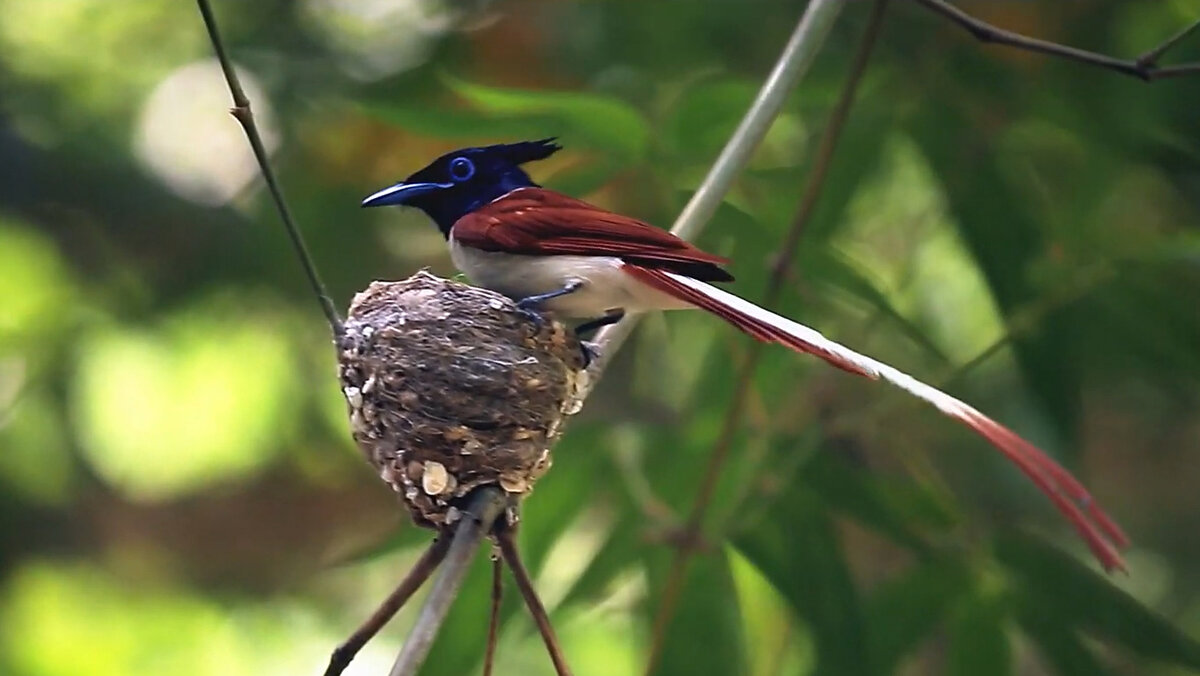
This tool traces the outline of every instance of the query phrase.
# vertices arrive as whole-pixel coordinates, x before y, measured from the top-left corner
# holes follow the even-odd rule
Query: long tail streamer
[[[1116,523],[1097,505],[1088,492],[1069,472],[1038,448],[969,405],[896,369],[832,341],[813,329],[759,307],[737,296],[709,284],[671,272],[627,264],[622,269],[642,282],[714,314],[746,333],[762,341],[784,345],[796,351],[815,355],[844,370],[875,379],[882,379],[931,404],[945,414],[959,421],[988,441],[1021,470],[1053,503],[1066,517],[1107,571],[1123,570],[1125,565],[1118,550],[1128,546],[1129,540]]]

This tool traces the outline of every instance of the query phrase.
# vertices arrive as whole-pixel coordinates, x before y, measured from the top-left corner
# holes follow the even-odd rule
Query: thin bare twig
[[[1135,59],[1121,59],[1019,34],[996,26],[975,17],[942,0],[914,0],[920,5],[960,26],[982,42],[1002,45],[1061,58],[1110,70],[1149,82],[1166,78],[1192,74],[1200,74],[1200,62],[1161,67],[1157,65],[1158,60],[1170,49],[1200,26],[1200,19],[1183,29],[1160,45],[1145,52]]]
[[[755,342],[739,371],[731,404],[724,417],[720,433],[710,452],[704,475],[684,528],[681,547],[675,553],[653,627],[651,650],[645,673],[653,673],[661,656],[668,628],[681,594],[688,566],[702,534],[703,522],[736,433],[740,427],[757,364],[764,344]],[[798,209],[771,272],[763,301],[764,308],[773,305],[781,291],[793,258],[824,186],[839,138],[855,99],[857,90],[882,26],[888,0],[875,0],[861,41],[850,68],[850,72],[815,152],[813,169],[805,186]]]
[[[340,337],[343,332],[342,320],[322,282],[303,238],[295,222],[270,164],[268,155],[254,119],[250,102],[244,91],[234,68],[227,54],[216,22],[208,0],[197,0],[198,6],[231,94],[233,105],[230,112],[243,128],[281,218],[286,231],[335,338]]]
[[[487,642],[485,650],[483,676],[492,676],[498,633],[500,614],[503,592],[502,576],[503,562],[497,552],[492,554],[492,575],[491,602]]]
[[[505,562],[512,572],[520,592],[545,644],[558,676],[570,676],[570,671],[544,606],[538,596],[521,558],[515,540],[516,525],[501,524],[496,530],[495,538]]]
[[[334,650],[324,676],[339,676],[350,663],[362,647],[382,629],[440,564],[446,555],[450,541],[449,537],[443,536],[434,540],[395,589],[364,624],[357,629],[346,641]]]
[[[504,493],[498,486],[486,485],[476,489],[469,497],[467,505],[457,526],[440,572],[421,610],[417,620],[390,672],[390,676],[414,676],[425,659],[469,569],[469,565],[483,537],[491,531],[497,519],[506,507],[507,501]]]

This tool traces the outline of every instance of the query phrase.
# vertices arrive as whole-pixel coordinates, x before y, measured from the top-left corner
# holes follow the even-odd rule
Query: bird
[[[522,166],[548,157],[562,148],[554,138],[460,149],[443,155],[402,181],[371,194],[362,201],[362,207],[413,206],[428,215],[447,240],[452,262],[471,282],[512,298],[522,311],[582,320],[576,330],[582,333],[616,322],[626,315],[660,310],[697,309],[709,312],[756,339],[817,357],[851,374],[891,383],[968,427],[995,447],[1039,488],[1071,524],[1106,571],[1126,570],[1120,552],[1130,540],[1074,476],[1040,449],[966,403],[892,367],[835,342],[815,330],[752,303],[715,285],[734,280],[725,267],[730,260],[707,252],[665,230],[545,188],[534,182]]]

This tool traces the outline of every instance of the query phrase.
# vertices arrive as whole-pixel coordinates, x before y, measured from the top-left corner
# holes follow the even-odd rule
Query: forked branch
[[[497,552],[492,554],[492,576],[491,601],[487,641],[484,658],[483,676],[492,676],[493,672],[495,654],[498,638],[500,614],[503,592],[502,574],[503,570],[503,561]]]
[[[497,486],[485,485],[475,490],[469,497],[468,503],[457,526],[440,572],[421,610],[417,620],[391,670],[391,676],[412,676],[416,674],[428,653],[469,569],[470,564],[484,536],[490,532],[507,505],[505,493]]]
[[[336,648],[332,655],[324,676],[339,676],[350,663],[362,647],[382,629],[432,573],[444,559],[449,548],[450,538],[448,534],[435,539],[397,587],[362,626],[357,629],[344,643]]]
[[[553,663],[558,676],[570,676],[571,672],[567,665],[560,645],[549,620],[548,614],[533,586],[531,579],[520,555],[515,540],[515,525],[500,524],[496,529],[495,538],[504,561],[512,571],[519,590],[533,618]]]
[[[1098,53],[1023,35],[991,24],[969,14],[942,0],[913,0],[920,5],[960,26],[982,42],[997,44],[1065,59],[1098,67],[1135,77],[1148,82],[1167,78],[1200,73],[1200,63],[1189,63],[1167,66],[1159,66],[1157,61],[1168,51],[1193,32],[1200,28],[1200,19],[1180,31],[1156,47],[1133,59],[1121,59]]]

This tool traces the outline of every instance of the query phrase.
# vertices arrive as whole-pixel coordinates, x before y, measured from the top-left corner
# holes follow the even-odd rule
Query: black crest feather
[[[518,165],[543,159],[562,149],[562,146],[556,143],[556,137],[550,137],[544,139],[507,144],[501,144],[485,147],[483,151],[494,153],[503,157],[512,163]]]

